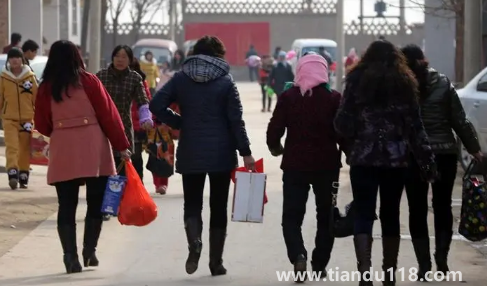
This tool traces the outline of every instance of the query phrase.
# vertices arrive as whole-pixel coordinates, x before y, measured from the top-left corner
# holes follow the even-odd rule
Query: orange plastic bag
[[[256,173],[264,173],[264,168],[263,157],[255,162],[255,165]],[[243,166],[237,168],[232,171],[231,178],[232,182],[234,183],[236,182],[236,178],[235,178],[237,170],[239,172],[251,172],[248,170]],[[265,191],[264,196],[264,203],[265,205],[268,201],[267,193]]]
[[[127,161],[125,165],[125,169],[127,180],[126,186],[121,201],[119,209],[118,218],[119,222],[123,225],[142,226],[146,226],[156,219],[157,215],[157,206],[144,186],[131,162]]]

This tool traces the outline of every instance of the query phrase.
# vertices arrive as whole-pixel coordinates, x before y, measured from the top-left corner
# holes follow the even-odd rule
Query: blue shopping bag
[[[102,204],[101,211],[102,213],[117,216],[120,204],[127,182],[127,177],[119,175],[109,176],[107,183]],[[117,169],[118,174],[126,162],[123,161]]]

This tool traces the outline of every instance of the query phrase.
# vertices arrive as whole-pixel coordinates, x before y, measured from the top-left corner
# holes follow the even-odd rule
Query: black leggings
[[[73,180],[55,183],[55,187],[57,192],[59,208],[58,209],[58,215],[57,220],[58,226],[69,225],[76,226],[76,213],[79,199],[80,179]],[[95,219],[101,219],[102,215],[101,208],[108,177],[104,176],[102,177],[98,177],[86,178],[86,191],[87,209],[86,218]]]
[[[261,84],[262,100],[262,109],[265,110],[267,108],[269,110],[271,109],[272,101],[272,97],[270,97],[268,96],[266,91],[264,87],[265,87],[265,84]],[[267,102],[267,106],[266,108],[266,104]]]
[[[457,158],[456,154],[438,154],[434,157],[437,164],[439,177],[432,185],[432,203],[434,214],[434,220],[435,238],[442,234],[446,234],[451,235],[453,226],[452,203],[452,193],[457,170]],[[409,226],[412,239],[429,238],[427,219],[428,213],[428,193],[430,184],[422,179],[418,166],[413,159],[408,172],[405,186],[409,207]]]
[[[195,218],[201,221],[202,210],[203,206],[203,195],[206,177],[208,174],[210,182],[210,228],[221,229],[226,229],[227,225],[227,208],[231,176],[231,172],[219,172],[216,173],[182,174],[184,201],[184,218],[185,222],[189,218]]]
[[[142,155],[143,151],[142,142],[136,142],[134,145],[134,152],[131,157],[131,159],[132,163],[138,174],[142,182],[143,182],[144,163]]]

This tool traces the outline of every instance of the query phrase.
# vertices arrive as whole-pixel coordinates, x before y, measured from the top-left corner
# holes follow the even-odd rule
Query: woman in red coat
[[[81,272],[82,268],[78,257],[76,227],[76,213],[80,186],[86,183],[87,210],[85,220],[83,248],[82,254],[85,267],[98,266],[99,262],[95,253],[103,222],[101,208],[108,177],[116,174],[112,148],[119,152],[122,159],[130,160],[130,144],[126,136],[120,115],[114,103],[101,82],[96,76],[84,70],[84,65],[75,45],[68,41],[58,41],[52,45],[35,104],[35,127],[43,136],[50,137],[49,160],[47,179],[49,184],[55,186],[58,198],[57,228],[64,254],[64,262],[67,273]]]

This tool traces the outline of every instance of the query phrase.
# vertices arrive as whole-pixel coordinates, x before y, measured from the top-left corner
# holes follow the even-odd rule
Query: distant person
[[[252,83],[257,77],[258,79],[258,66],[251,64],[253,63],[249,61],[249,58],[253,56],[258,56],[258,54],[253,45],[250,45],[248,52],[246,54],[245,59],[246,59],[249,70],[249,78]]]
[[[39,45],[34,41],[29,39],[30,40],[25,41],[22,46],[22,50],[26,59],[29,61],[32,61],[37,55],[39,49]]]
[[[345,62],[345,67],[346,69],[350,67],[354,64],[359,60],[359,58],[356,52],[356,50],[355,48],[351,48]]]
[[[32,133],[34,114],[34,108],[33,104],[36,100],[37,90],[37,79],[28,64],[20,48],[12,48],[8,53],[4,70],[1,74],[0,105],[2,112],[2,121],[4,130],[6,165],[10,187],[13,191],[20,185],[21,190],[27,188],[29,178],[31,150],[30,143]]]
[[[147,51],[144,55],[139,62],[140,64],[140,68],[144,75],[145,75],[145,79],[149,87],[151,97],[155,94],[155,93],[158,81],[159,78],[160,80],[160,71],[158,66],[157,63],[154,63],[154,57],[152,52],[151,51]]]
[[[268,112],[271,112],[272,102],[272,97],[268,96],[266,88],[269,78],[269,76],[272,70],[273,66],[273,60],[271,56],[269,55],[263,55],[262,57],[261,64],[259,68],[259,79],[261,88],[262,96],[262,112],[266,112],[266,107]]]
[[[85,219],[82,256],[84,267],[97,267],[99,263],[96,252],[103,222],[101,208],[108,177],[116,174],[112,148],[118,151],[123,160],[130,160],[130,144],[124,132],[124,126],[116,106],[98,78],[93,74],[86,72],[80,55],[71,41],[58,41],[52,45],[35,105],[36,109],[35,117],[36,129],[46,137],[50,137],[49,162],[47,174],[47,182],[56,188],[58,202],[57,229],[64,255],[63,260],[67,274],[83,271],[79,260],[77,242],[76,212],[80,186],[86,183],[86,193],[87,207]]]
[[[279,46],[277,47],[276,48],[273,55],[274,60],[276,60],[277,62],[280,53],[282,50],[283,49]]]
[[[21,34],[17,33],[12,33],[11,36],[9,45],[4,47],[3,50],[3,54],[7,54],[12,48],[16,47],[20,48],[20,45],[22,38]]]
[[[286,61],[286,52],[281,51],[277,59],[277,63],[273,67],[269,76],[268,82],[268,86],[269,86],[274,90],[275,94],[279,96],[283,92],[286,83],[294,81],[294,76],[291,65]]]
[[[185,56],[184,51],[180,50],[177,50],[174,55],[173,59],[172,60],[171,67],[173,71],[180,71],[182,67],[185,60]]]

